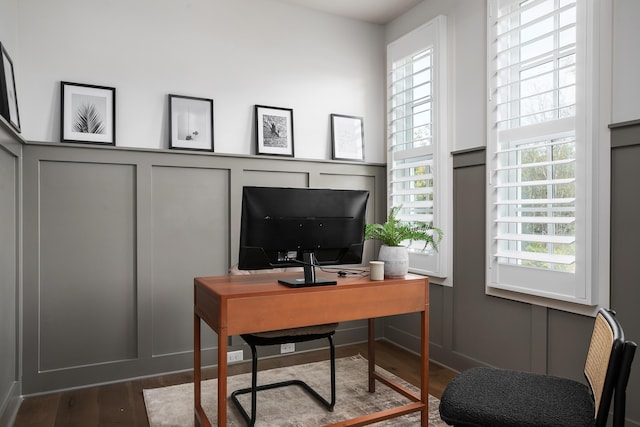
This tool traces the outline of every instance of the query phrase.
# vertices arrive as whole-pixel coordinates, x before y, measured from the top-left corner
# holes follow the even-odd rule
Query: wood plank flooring
[[[174,385],[193,381],[192,372],[185,372],[67,391],[26,398],[21,404],[14,427],[58,427],[117,426],[149,426],[142,394],[142,389]],[[419,357],[387,342],[379,341],[376,348],[376,364],[418,387],[420,382]],[[327,359],[326,349],[304,353],[295,354],[260,360],[259,369],[266,369],[314,362]],[[452,371],[434,363],[430,363],[429,393],[439,398],[447,384],[456,374]],[[361,354],[367,357],[367,344],[363,343],[335,348],[337,358]],[[250,362],[229,365],[229,375],[250,372]],[[217,374],[215,367],[202,372],[204,379],[216,378]]]

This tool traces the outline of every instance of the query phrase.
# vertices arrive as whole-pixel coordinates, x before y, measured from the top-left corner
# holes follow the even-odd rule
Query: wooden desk
[[[335,426],[356,426],[365,425],[414,412],[421,411],[421,426],[428,426],[428,319],[429,315],[428,278],[421,276],[409,275],[403,279],[387,279],[383,281],[374,281],[361,277],[338,278],[338,285],[292,289],[277,283],[277,277],[294,276],[296,273],[266,274],[194,278],[194,349],[195,425],[212,426],[201,405],[201,320],[205,321],[218,335],[218,426],[226,426],[227,414],[227,344],[228,336],[368,318],[369,332],[369,392],[375,392],[375,380],[383,382],[410,399],[412,403],[397,408],[363,416],[335,424]],[[417,395],[375,372],[375,343],[374,318],[413,312],[421,312],[421,394]]]

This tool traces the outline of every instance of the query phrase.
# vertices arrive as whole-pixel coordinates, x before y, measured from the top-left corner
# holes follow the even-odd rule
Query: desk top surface
[[[369,319],[369,327],[374,326],[372,319],[392,315],[420,312],[421,364],[421,395],[402,392],[400,386],[378,374],[373,367],[375,350],[372,343],[375,336],[373,329],[369,329],[369,353],[370,357],[369,390],[374,391],[374,379],[380,380],[411,399],[412,403],[393,409],[358,417],[352,425],[364,425],[417,411],[423,411],[422,425],[426,427],[428,423],[426,412],[428,405],[428,375],[429,345],[428,334],[429,304],[428,299],[429,281],[426,276],[408,275],[403,278],[374,281],[362,276],[338,277],[336,285],[296,288],[290,288],[277,282],[280,277],[298,277],[301,273],[269,273],[263,274],[205,277],[194,278],[194,308],[195,382],[196,386],[195,401],[196,418],[203,425],[211,425],[201,406],[200,387],[201,376],[200,371],[200,323],[203,319],[218,336],[218,372],[222,379],[228,374],[225,359],[227,348],[226,341],[229,336],[363,319]],[[226,411],[227,381],[218,381],[218,425],[226,426]],[[329,277],[325,272],[320,277]]]
[[[300,272],[281,272],[277,273],[251,274],[221,276],[199,277],[194,278],[194,284],[205,288],[211,292],[222,297],[239,297],[253,294],[257,295],[265,293],[274,294],[281,294],[301,292],[325,292],[334,289],[343,289],[347,287],[368,287],[385,286],[391,284],[399,285],[416,281],[428,281],[428,277],[414,274],[409,274],[402,278],[387,278],[381,281],[373,281],[366,277],[358,275],[337,278],[335,274],[319,273],[318,277],[337,280],[337,285],[319,286],[292,288],[278,283],[278,279],[302,276]]]
[[[207,322],[216,332],[225,331],[229,335],[234,335],[353,320],[424,311],[428,310],[428,280],[427,276],[409,275],[403,278],[372,281],[367,277],[337,277],[337,285],[295,288],[279,284],[277,280],[282,277],[295,277],[300,274],[295,272],[205,277],[194,278],[194,312]],[[323,277],[329,277],[323,272]]]

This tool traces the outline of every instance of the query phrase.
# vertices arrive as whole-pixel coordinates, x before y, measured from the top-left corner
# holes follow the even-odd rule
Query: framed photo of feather
[[[68,142],[92,143],[106,145],[116,145],[115,107],[116,95],[115,88],[85,84],[66,82],[62,81],[61,86],[61,142]]]

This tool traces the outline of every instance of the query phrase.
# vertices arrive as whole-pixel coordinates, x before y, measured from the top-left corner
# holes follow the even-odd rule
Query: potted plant
[[[386,277],[402,277],[408,273],[409,262],[408,255],[408,247],[400,245],[406,241],[425,241],[423,251],[430,247],[437,251],[443,236],[442,230],[429,224],[421,222],[402,222],[396,216],[402,206],[394,206],[389,213],[387,221],[383,224],[367,224],[365,227],[365,239],[381,240],[382,244],[379,254],[378,259],[385,262],[384,268]]]

